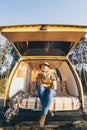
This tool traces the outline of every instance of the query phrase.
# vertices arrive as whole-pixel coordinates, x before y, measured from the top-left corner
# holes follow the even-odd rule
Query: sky
[[[0,0],[0,26],[10,25],[29,24],[63,24],[80,25],[87,25],[87,0]]]
[[[12,25],[29,24],[61,24],[78,25],[87,25],[87,0],[0,0],[0,26]],[[3,42],[4,37],[0,35],[0,39],[2,42],[3,44],[4,40]]]

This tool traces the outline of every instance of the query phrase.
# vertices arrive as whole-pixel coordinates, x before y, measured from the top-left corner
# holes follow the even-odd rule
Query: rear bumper
[[[84,120],[85,119],[84,112],[83,114],[82,110],[76,110],[72,111],[58,111],[54,112],[54,116],[51,116],[47,115],[46,122],[47,123],[51,122],[66,121],[71,121]],[[20,109],[19,114],[16,118],[15,116],[15,120],[22,121],[20,120],[25,121],[39,121],[41,113],[41,111],[26,110]]]

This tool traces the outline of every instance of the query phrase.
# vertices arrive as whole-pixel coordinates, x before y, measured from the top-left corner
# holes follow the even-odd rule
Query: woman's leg
[[[57,96],[56,95],[56,91],[52,89],[47,89],[45,95],[45,97],[43,103],[42,114],[47,115],[48,111],[52,101],[53,97]]]
[[[39,85],[37,86],[38,94],[38,95],[40,99],[42,106],[43,106],[45,95],[45,90],[46,90],[44,86],[45,85]]]
[[[52,98],[56,96],[56,94],[55,90],[51,89],[47,89],[42,85],[38,85],[40,86],[37,86],[38,91],[38,95],[40,99],[42,106],[42,114],[39,122],[41,127],[42,125],[43,127],[46,117],[46,116],[48,112],[49,107],[52,101]]]

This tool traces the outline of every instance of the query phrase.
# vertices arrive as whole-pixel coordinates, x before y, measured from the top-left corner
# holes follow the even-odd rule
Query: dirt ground
[[[11,125],[7,124],[4,124],[2,119],[3,119],[2,115],[3,109],[3,96],[1,96],[0,99],[0,130],[87,130],[87,120],[85,121],[81,120],[83,121],[68,122],[60,122],[56,124],[58,125],[45,126],[42,128],[40,128],[39,126],[32,124],[34,125],[30,125],[29,122],[21,122],[21,123],[16,125],[15,123],[15,125],[9,124]],[[84,94],[85,104],[85,112],[87,112],[87,93],[85,96]]]

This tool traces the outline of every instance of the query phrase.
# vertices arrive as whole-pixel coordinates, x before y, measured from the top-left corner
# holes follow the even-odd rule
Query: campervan
[[[49,114],[46,119],[46,123],[54,121],[53,122],[69,120],[74,120],[83,119],[84,115],[83,116],[84,110],[84,103],[83,88],[79,77],[75,69],[73,64],[70,61],[68,57],[71,52],[73,49],[85,35],[87,30],[87,26],[71,25],[52,25],[48,24],[44,25],[38,24],[36,24],[31,25],[22,25],[6,26],[0,27],[0,31],[1,33],[11,44],[20,58],[19,59],[16,63],[8,79],[6,86],[4,100],[4,106],[7,110],[9,106],[9,102],[10,100],[15,98],[12,97],[17,97],[25,95],[19,103],[18,107],[19,109],[19,114],[17,116],[18,119],[20,115],[23,119],[27,119],[26,118],[30,121],[35,121],[39,120],[39,118],[42,108],[38,95],[36,87],[36,78],[40,70],[38,65],[44,62],[48,62],[49,63],[52,70],[55,74],[57,79],[57,95],[53,100],[49,109],[53,111],[54,112],[54,116],[50,117]],[[49,49],[46,49],[47,46],[49,46]]]

